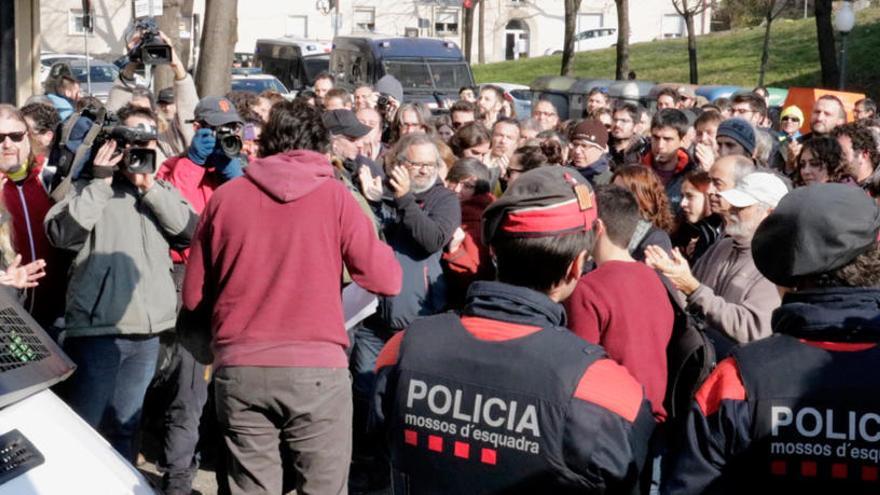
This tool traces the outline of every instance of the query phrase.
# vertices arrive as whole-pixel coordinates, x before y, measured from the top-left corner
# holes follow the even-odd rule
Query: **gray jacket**
[[[173,328],[176,317],[176,294],[171,273],[172,264],[168,248],[181,249],[188,246],[197,222],[197,215],[177,190],[164,181],[158,181],[143,195],[126,178],[116,175],[111,186],[102,179],[84,179],[76,181],[70,194],[50,209],[44,221],[48,239],[56,247],[76,252],[70,271],[65,317],[67,337],[128,334],[153,334]]]
[[[782,302],[776,287],[759,272],[754,263],[749,243],[739,244],[728,236],[717,241],[696,263],[693,270],[694,275],[701,283],[700,287],[687,298],[688,304],[700,310],[705,316],[707,324],[740,343],[745,343],[767,337],[771,334],[771,314]]]

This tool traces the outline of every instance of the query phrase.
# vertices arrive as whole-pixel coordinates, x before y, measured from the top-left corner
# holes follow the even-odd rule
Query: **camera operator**
[[[385,128],[382,134],[382,142],[389,144],[392,138],[391,125],[404,98],[402,84],[393,76],[389,74],[382,77],[375,85],[375,90],[378,95],[376,109],[380,114],[384,123]]]
[[[158,371],[147,396],[148,411],[162,411],[164,428],[161,452],[156,464],[163,475],[161,487],[165,494],[190,493],[199,463],[195,455],[199,436],[199,425],[202,412],[208,396],[208,383],[206,379],[210,374],[177,339],[177,335],[165,334],[162,344],[163,364]],[[180,191],[200,215],[216,189],[225,182],[241,175],[243,159],[239,156],[242,144],[240,139],[235,143],[242,120],[231,101],[221,97],[205,97],[195,108],[195,136],[186,154],[172,158],[163,163],[156,175],[158,179],[166,180]],[[189,249],[182,251],[171,251],[174,281],[177,288],[181,288],[189,253]],[[217,129],[235,130],[233,134],[225,134]]]
[[[159,348],[159,334],[174,327],[176,319],[176,302],[169,249],[182,249],[188,246],[197,222],[196,214],[176,189],[164,181],[154,179],[157,116],[149,110],[128,105],[118,111],[120,126],[102,134],[108,138],[96,142],[92,165],[75,180],[69,193],[48,211],[44,227],[53,246],[76,253],[70,272],[65,316],[66,328],[62,335],[64,350],[77,366],[76,372],[65,384],[62,394],[73,409],[88,423],[99,431],[121,455],[133,462],[136,457],[135,434],[138,429],[145,390],[155,371]]]
[[[163,163],[167,158],[181,154],[188,148],[195,132],[189,122],[193,117],[194,109],[199,99],[193,79],[187,72],[169,38],[160,31],[156,31],[156,36],[167,45],[170,52],[170,67],[174,74],[174,84],[169,95],[168,91],[161,100],[164,104],[163,111],[172,102],[175,109],[173,116],[160,111],[158,123],[158,164]],[[106,106],[109,111],[115,111],[129,103],[135,103],[134,96],[146,89],[136,85],[135,72],[140,64],[137,52],[143,46],[144,28],[138,28],[128,43],[129,53],[126,57],[127,61],[120,73],[119,78],[111,89]],[[158,110],[153,103],[154,99],[150,99],[150,109],[155,112]]]

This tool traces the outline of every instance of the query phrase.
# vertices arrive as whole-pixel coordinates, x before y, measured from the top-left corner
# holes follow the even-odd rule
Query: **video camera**
[[[131,62],[153,65],[171,64],[172,58],[172,50],[171,46],[165,43],[160,36],[157,24],[154,18],[144,18],[136,21],[134,29],[141,34],[141,38],[138,44],[133,47],[130,51],[128,57]]]
[[[121,125],[116,114],[106,113],[101,128],[95,139],[91,148],[91,157],[88,163],[93,166],[93,160],[100,148],[109,141],[115,141],[117,145],[117,150],[114,156],[121,153],[123,158],[116,168],[134,174],[153,174],[156,169],[156,151],[147,147],[149,142],[157,139],[157,134],[155,128],[137,127],[128,127]]]

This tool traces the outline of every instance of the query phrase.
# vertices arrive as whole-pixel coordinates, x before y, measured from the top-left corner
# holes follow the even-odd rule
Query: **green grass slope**
[[[715,33],[697,38],[699,84],[730,84],[742,86],[755,86],[758,78],[764,27],[757,27],[739,30]],[[814,17],[803,20],[777,20],[772,26],[769,64],[765,84],[771,86],[818,86],[821,80]],[[880,7],[872,7],[858,13],[855,27],[848,40],[847,88],[874,96],[880,96]],[[687,82],[689,78],[686,40],[681,39],[631,44],[630,69],[636,71],[639,79],[663,82]],[[472,66],[477,82],[504,82],[529,84],[538,76],[558,74],[561,66],[561,55]],[[616,51],[612,48],[598,51],[576,53],[575,77],[614,78]]]

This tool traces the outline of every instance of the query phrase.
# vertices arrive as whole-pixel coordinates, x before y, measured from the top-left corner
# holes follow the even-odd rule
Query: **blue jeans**
[[[137,455],[135,440],[139,427],[145,391],[154,374],[159,350],[159,336],[100,336],[67,338],[64,342],[63,349],[78,367],[63,388],[63,395],[68,404],[90,425],[102,434],[107,441],[124,457],[134,463]]]

